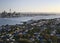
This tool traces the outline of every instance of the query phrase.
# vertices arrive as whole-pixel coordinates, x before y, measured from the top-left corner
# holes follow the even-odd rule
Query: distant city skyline
[[[48,12],[46,13],[51,12],[56,13],[60,13],[60,0],[0,0],[0,12],[3,12],[5,9],[6,13],[7,11],[8,13],[10,8],[12,13],[13,12],[15,11],[18,12]]]

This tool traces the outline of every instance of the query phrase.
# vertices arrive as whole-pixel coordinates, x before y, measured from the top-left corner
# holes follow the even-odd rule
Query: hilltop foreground
[[[43,19],[35,21],[34,20],[30,20],[30,22],[23,22],[23,24],[22,25],[18,24],[14,25],[4,25],[0,26],[0,43],[60,43],[60,18],[57,18],[53,19]]]

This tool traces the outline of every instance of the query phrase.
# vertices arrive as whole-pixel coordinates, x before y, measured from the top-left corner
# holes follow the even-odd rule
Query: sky
[[[0,0],[0,12],[4,12],[2,11],[6,10],[4,11],[9,12],[9,9],[11,9],[11,12],[15,12],[13,11],[20,12],[51,12],[60,13],[60,0]]]

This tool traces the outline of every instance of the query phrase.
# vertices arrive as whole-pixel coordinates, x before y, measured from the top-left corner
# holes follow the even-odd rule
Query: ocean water
[[[46,19],[51,19],[56,18],[60,18],[60,15],[52,15],[48,16],[40,16],[28,17],[24,17],[12,18],[0,18],[0,26],[3,25],[9,24],[9,25],[22,24],[22,22],[27,21],[33,19],[33,20]]]

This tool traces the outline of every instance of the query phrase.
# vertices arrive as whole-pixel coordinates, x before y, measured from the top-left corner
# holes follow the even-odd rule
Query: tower
[[[11,9],[9,9],[10,14],[11,13]]]

